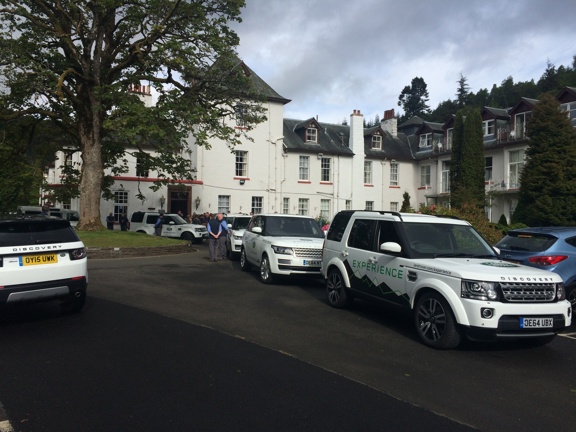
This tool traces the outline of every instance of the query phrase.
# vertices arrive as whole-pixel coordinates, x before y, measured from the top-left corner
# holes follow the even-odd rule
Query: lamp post
[[[195,199],[195,204],[196,210],[199,208],[201,201],[200,197],[197,196]]]

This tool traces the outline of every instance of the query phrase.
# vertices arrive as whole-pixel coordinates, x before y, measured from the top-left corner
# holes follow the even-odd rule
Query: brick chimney
[[[383,130],[389,132],[393,137],[397,137],[397,119],[394,114],[394,109],[385,110],[383,119],[381,122],[381,126]]]

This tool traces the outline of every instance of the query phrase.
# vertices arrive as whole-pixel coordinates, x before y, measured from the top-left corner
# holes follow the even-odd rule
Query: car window
[[[26,221],[0,224],[0,246],[17,246],[38,244],[59,243],[66,243],[79,241],[77,236],[67,221],[40,222]]]
[[[495,245],[501,249],[530,252],[541,252],[548,249],[557,241],[556,237],[551,236],[544,234],[522,233],[523,232],[513,233],[511,232]]]
[[[379,245],[386,242],[393,242],[401,244],[400,239],[396,231],[394,222],[390,221],[380,221],[380,228]]]
[[[249,217],[235,217],[232,225],[232,229],[236,230],[241,229],[246,229],[249,223],[251,218]]]
[[[324,235],[317,221],[311,218],[291,217],[275,216],[267,217],[264,231],[265,235],[272,236],[305,237],[311,237],[324,238]]]
[[[377,220],[372,220],[359,219],[355,220],[351,229],[347,244],[351,247],[365,250],[374,251],[374,240],[376,236]]]
[[[576,247],[576,237],[566,238],[565,241],[566,243],[573,247]]]
[[[344,232],[353,213],[351,212],[339,212],[334,218],[331,223],[328,232],[326,236],[327,240],[337,241],[339,242],[343,239]]]

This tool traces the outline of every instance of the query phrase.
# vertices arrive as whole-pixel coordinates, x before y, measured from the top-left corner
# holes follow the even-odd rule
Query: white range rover
[[[550,342],[558,332],[571,324],[571,305],[565,298],[565,289],[561,278],[557,274],[500,260],[494,250],[474,229],[468,222],[456,219],[428,215],[370,211],[344,211],[337,214],[331,224],[324,243],[322,270],[326,285],[328,303],[335,308],[347,307],[354,297],[396,303],[411,311],[418,336],[427,345],[441,350],[457,347],[465,335],[473,339],[522,338],[536,345]]]
[[[258,267],[261,281],[268,284],[273,283],[278,275],[320,275],[322,255],[322,247],[325,236],[318,222],[312,217],[281,214],[259,214],[253,216],[243,235],[240,257],[240,263],[242,270],[247,271],[253,266]]]

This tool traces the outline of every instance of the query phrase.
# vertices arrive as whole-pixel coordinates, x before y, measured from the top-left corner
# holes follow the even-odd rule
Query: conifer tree
[[[544,95],[539,103],[534,107],[533,114],[527,125],[527,134],[529,138],[529,147],[526,152],[526,162],[520,177],[521,182],[518,206],[513,215],[513,222],[522,222],[530,226],[565,225],[576,226],[576,152],[576,131],[572,126],[567,116],[558,109],[558,102],[551,95]]]

